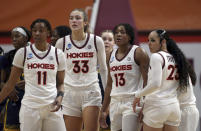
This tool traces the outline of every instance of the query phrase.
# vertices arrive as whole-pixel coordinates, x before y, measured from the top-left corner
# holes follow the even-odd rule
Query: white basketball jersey
[[[189,78],[189,86],[187,88],[187,92],[179,92],[178,98],[180,105],[180,106],[195,105],[196,103],[196,98],[194,94],[193,87],[190,77]]]
[[[112,83],[112,87],[111,96],[128,96],[132,95],[140,88],[142,88],[143,84],[142,76],[140,70],[139,66],[136,63],[134,59],[135,55],[136,48],[138,48],[138,46],[134,45],[130,48],[130,51],[120,60],[116,57],[117,51],[119,49],[114,49],[111,55],[109,63],[110,67],[110,74],[113,82]]]
[[[65,77],[65,84],[75,87],[85,87],[90,85],[96,82],[98,82],[97,69],[97,57],[96,40],[94,35],[92,34],[87,34],[87,37],[83,46],[82,47],[78,47],[74,42],[71,37],[71,35],[65,37],[64,47],[63,50],[66,56],[67,67]]]
[[[56,77],[58,65],[57,50],[55,47],[51,46],[50,45],[48,51],[44,52],[42,52],[33,47],[33,45],[31,45],[26,47],[25,51],[24,68],[25,88],[25,94],[22,101],[23,104],[33,108],[36,108],[41,107],[47,105],[51,103],[55,100],[57,94],[56,81]],[[44,57],[39,57],[42,56]]]
[[[172,55],[166,52],[162,51],[161,51],[157,53],[160,55],[161,55],[162,59],[163,59],[162,80],[160,88],[156,91],[152,93],[151,94],[146,96],[146,102],[149,102],[147,101],[154,103],[156,102],[157,106],[159,104],[166,104],[170,103],[177,102],[177,89],[179,85],[177,69],[177,66],[174,59]],[[153,78],[148,78],[148,82],[149,81]],[[154,67],[150,67],[149,70],[152,70],[150,69]],[[150,76],[155,76],[153,75],[147,75]],[[158,100],[159,103],[157,103]],[[155,75],[157,75],[156,73]]]

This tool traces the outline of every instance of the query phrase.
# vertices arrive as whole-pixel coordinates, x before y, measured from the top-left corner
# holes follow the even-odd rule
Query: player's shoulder
[[[90,36],[90,38],[95,38],[97,40],[103,39],[99,36],[91,33],[89,34]]]
[[[97,46],[102,45],[104,45],[104,41],[103,40],[100,36],[96,36],[94,37],[96,42]]]
[[[57,48],[54,49],[57,50],[58,55],[59,54],[63,54],[64,53],[61,49]]]
[[[63,44],[64,38],[64,37],[60,38],[59,38],[56,43],[56,45],[58,45]]]
[[[63,48],[63,44],[66,43],[67,39],[68,40],[69,35],[67,36],[65,36],[58,39],[55,45],[56,48],[61,48],[59,49]]]
[[[95,37],[97,41],[103,41],[101,37],[96,35]]]
[[[56,52],[58,54],[59,53],[63,53],[63,51],[59,48],[55,47],[51,45],[50,44],[52,52]]]
[[[163,62],[164,60],[164,56],[161,54],[157,52],[158,53],[153,53],[151,56],[150,60],[154,62],[154,61],[157,62],[158,61]]]
[[[20,52],[20,54],[25,52],[26,53],[25,49],[26,51],[27,49],[26,48],[28,47],[23,47],[19,49],[16,51],[16,54],[19,54]]]
[[[161,54],[157,52],[158,53],[155,53],[151,54],[151,58],[160,58],[162,54]]]

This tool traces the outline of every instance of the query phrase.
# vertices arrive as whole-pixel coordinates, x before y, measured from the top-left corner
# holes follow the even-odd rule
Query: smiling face
[[[83,12],[82,12],[78,10],[75,10],[71,12],[69,19],[69,24],[72,31],[84,30],[85,25],[86,27],[87,22],[84,18],[84,16]]]
[[[154,53],[158,52],[161,48],[160,38],[157,33],[156,31],[153,31],[149,34],[148,39],[148,40],[150,52]]]
[[[27,37],[20,33],[21,32],[16,31],[12,31],[11,33],[11,37],[12,43],[16,50],[17,49],[18,49],[26,45],[27,43]]]
[[[50,35],[50,30],[49,32],[45,24],[46,23],[40,22],[36,22],[38,23],[35,23],[32,29],[32,35],[33,39],[35,42],[36,43],[42,43],[47,41],[47,39]]]
[[[114,34],[115,44],[116,44],[120,47],[125,45],[130,44],[130,37],[127,33],[124,26],[120,25],[121,26],[118,26],[114,32]]]
[[[107,52],[112,50],[114,45],[114,37],[112,32],[103,32],[101,36],[104,42],[105,46],[105,51]]]

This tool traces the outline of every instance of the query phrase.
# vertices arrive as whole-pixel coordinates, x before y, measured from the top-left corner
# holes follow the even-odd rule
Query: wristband
[[[58,91],[57,96],[57,97],[62,96],[63,97],[64,96],[64,92],[62,91]]]

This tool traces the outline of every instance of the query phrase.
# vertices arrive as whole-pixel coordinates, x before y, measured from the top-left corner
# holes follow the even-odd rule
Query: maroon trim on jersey
[[[94,35],[94,43],[96,51],[97,52],[98,52],[97,48],[96,39],[96,35]]]
[[[89,40],[90,34],[88,32],[87,37],[85,44],[81,47],[78,47],[74,42],[72,39],[72,35],[70,35],[70,39],[72,43],[76,48],[80,49],[84,47],[85,47]]]
[[[63,53],[65,49],[65,37],[64,35],[63,42]]]
[[[32,51],[37,58],[42,59],[46,57],[49,53],[51,49],[51,45],[49,45],[49,48],[46,54],[42,57],[38,56],[33,49],[32,45],[31,43],[30,47]]]
[[[134,59],[135,63],[139,66],[139,64],[136,59],[136,50],[140,47],[137,47],[134,52]]]
[[[163,63],[162,70],[164,68],[165,64],[165,60],[162,54],[160,52],[159,54],[158,52],[159,56],[160,54],[163,59]]]
[[[57,48],[55,48],[55,53],[57,64],[59,65],[58,57]]]
[[[125,56],[120,59],[117,58],[117,55],[118,49],[116,50],[115,55],[116,60],[121,61],[128,55],[133,46],[133,44],[128,50],[125,55]]]
[[[23,67],[26,59],[26,47],[24,47],[24,56],[23,65]]]

